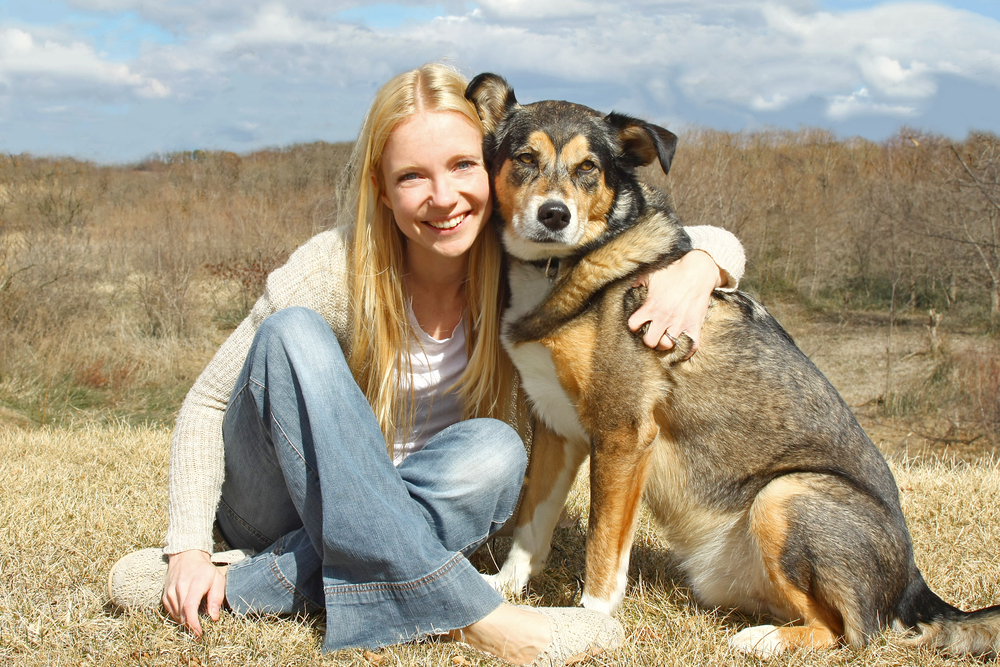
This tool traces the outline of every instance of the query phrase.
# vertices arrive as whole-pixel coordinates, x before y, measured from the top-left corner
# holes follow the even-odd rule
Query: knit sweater
[[[258,327],[267,316],[283,308],[298,306],[314,309],[330,324],[346,356],[350,356],[352,313],[347,289],[351,228],[346,226],[319,233],[296,250],[285,264],[269,275],[265,291],[250,313],[221,346],[194,384],[182,404],[174,431],[169,470],[169,524],[164,550],[168,555],[195,548],[211,553],[214,520],[224,475],[224,452],[222,426],[225,409]],[[745,260],[742,246],[735,236],[720,228],[706,226],[686,227],[695,248],[708,252],[728,276],[727,289],[735,289],[743,272]]]

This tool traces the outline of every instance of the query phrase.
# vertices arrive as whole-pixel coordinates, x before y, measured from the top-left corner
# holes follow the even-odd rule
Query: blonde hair
[[[354,377],[370,403],[381,426],[390,454],[397,435],[408,433],[413,425],[413,399],[400,390],[400,378],[410,372],[408,349],[413,334],[407,318],[403,276],[405,238],[395,223],[392,212],[381,200],[374,184],[382,189],[381,157],[389,136],[397,125],[419,111],[451,111],[463,114],[481,131],[482,125],[473,105],[463,96],[468,81],[455,70],[437,62],[397,75],[378,91],[365,118],[353,152],[345,194],[354,213],[353,268],[350,292],[354,315],[350,364]],[[515,413],[513,366],[499,342],[500,315],[507,289],[502,274],[502,249],[494,228],[487,222],[470,249],[468,275],[465,284],[466,312],[465,319],[468,365],[454,387],[462,401],[464,418],[485,416],[510,420]]]

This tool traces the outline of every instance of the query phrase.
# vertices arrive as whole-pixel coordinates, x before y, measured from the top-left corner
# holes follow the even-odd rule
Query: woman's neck
[[[427,262],[413,261],[408,255],[405,279],[406,291],[411,300],[415,317],[422,330],[433,338],[440,340],[449,338],[461,320],[465,309],[465,284],[468,264],[467,257],[457,258],[438,258],[437,261]]]

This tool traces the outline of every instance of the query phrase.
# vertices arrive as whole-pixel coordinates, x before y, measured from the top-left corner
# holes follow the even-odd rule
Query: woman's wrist
[[[704,250],[694,249],[681,258],[680,262],[690,266],[696,273],[699,277],[703,277],[705,285],[709,291],[725,286],[728,280],[728,277],[725,271],[721,269],[710,254]]]

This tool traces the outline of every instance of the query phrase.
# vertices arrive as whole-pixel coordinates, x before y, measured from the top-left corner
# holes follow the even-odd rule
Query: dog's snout
[[[540,206],[538,212],[538,220],[548,229],[554,231],[558,231],[563,229],[569,225],[571,218],[571,213],[567,205],[562,202],[550,200]]]

